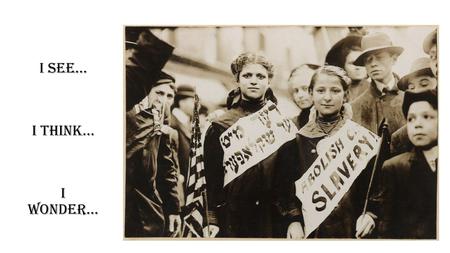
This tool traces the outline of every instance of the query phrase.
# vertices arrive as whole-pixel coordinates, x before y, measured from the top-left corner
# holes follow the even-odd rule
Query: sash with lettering
[[[220,142],[224,152],[223,164],[224,170],[224,187],[247,170],[263,160],[280,148],[286,142],[295,138],[296,133],[298,130],[291,120],[282,115],[274,103],[268,101],[265,106],[258,111],[250,115],[241,118],[225,131],[220,137]]]
[[[305,225],[305,234],[307,236],[319,226],[328,216],[332,212],[344,195],[350,188],[355,180],[365,168],[371,158],[377,154],[379,147],[380,138],[369,130],[350,120],[347,120],[340,130],[331,136],[320,141],[317,146],[318,157],[311,166],[301,178],[295,182],[296,190],[296,196],[302,201],[302,209]]]

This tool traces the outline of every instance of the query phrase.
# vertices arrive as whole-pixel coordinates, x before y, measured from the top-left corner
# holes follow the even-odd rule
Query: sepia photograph
[[[125,103],[124,108],[124,211],[123,230],[125,239],[195,239],[199,238],[256,239],[438,239],[438,25],[395,25],[374,26],[357,24],[344,26],[303,25],[267,26],[125,26],[123,39]]]

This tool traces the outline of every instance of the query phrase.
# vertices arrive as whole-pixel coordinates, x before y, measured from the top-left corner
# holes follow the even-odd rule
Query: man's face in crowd
[[[419,93],[427,90],[431,90],[436,89],[437,83],[437,82],[436,78],[426,75],[421,75],[419,76],[415,76],[410,78],[409,77],[407,90],[413,93]]]
[[[163,105],[165,106],[165,110],[169,110],[172,105],[174,101],[174,89],[168,84],[162,84],[152,88],[149,94],[149,108],[154,108],[158,110],[162,109]]]
[[[366,57],[364,61],[367,73],[371,78],[377,81],[382,82],[390,75],[392,75],[392,68],[396,61],[397,56],[393,55],[389,52],[385,51],[375,51]]]
[[[179,106],[180,110],[184,112],[186,114],[191,117],[193,117],[194,103],[195,101],[193,97],[188,97],[181,99],[179,102]]]
[[[414,145],[414,146],[421,147],[431,144],[437,140],[438,136],[438,114],[437,110],[432,107],[427,101],[419,101],[410,105],[408,112],[407,119],[407,128],[408,136],[410,140]]]

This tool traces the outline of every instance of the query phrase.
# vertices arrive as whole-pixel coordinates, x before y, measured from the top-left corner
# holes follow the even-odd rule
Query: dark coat
[[[413,145],[409,139],[407,131],[407,126],[405,125],[399,129],[393,133],[392,132],[391,141],[391,146],[390,148],[392,157],[393,157],[402,153],[411,151],[413,147]]]
[[[239,119],[259,110],[263,105],[253,105],[241,101],[237,106],[232,108],[211,124],[206,133],[204,149],[209,211],[208,215],[210,224],[216,224],[220,227],[219,237],[286,237],[286,231],[280,231],[284,220],[300,221],[301,213],[299,202],[295,196],[294,179],[299,176],[290,173],[298,173],[293,166],[292,156],[288,156],[282,159],[277,155],[282,153],[287,154],[287,152],[280,152],[289,146],[289,142],[261,162],[246,171],[223,188],[224,176],[223,159],[224,153],[219,141],[219,136]]]
[[[190,146],[191,132],[190,125],[186,125],[180,122],[176,117],[172,117],[171,122],[171,127],[177,131],[178,133],[178,137],[176,141],[177,142],[178,152],[177,152],[180,169],[181,174],[183,175],[185,179],[185,183],[187,182],[189,162]]]
[[[381,177],[382,182],[380,189],[371,195],[371,211],[378,217],[377,224],[378,233],[381,238],[428,239],[432,239],[436,238],[437,186],[437,172],[432,171],[422,152],[417,150],[413,150],[399,155],[386,161],[383,166]]]
[[[136,115],[133,110],[127,113],[127,119],[126,180],[126,197],[125,220],[125,236],[130,237],[154,236],[159,237],[165,235],[165,218],[170,214],[179,214],[180,210],[177,187],[177,169],[173,151],[171,147],[169,133],[163,133],[159,135],[150,136],[154,131],[153,127],[154,125],[152,116],[143,111]]]
[[[309,117],[311,108],[312,107],[301,110],[301,111],[298,115],[291,119],[295,125],[296,125],[297,129],[301,129],[309,120]]]
[[[352,101],[359,97],[363,92],[369,88],[370,84],[368,80],[369,79],[363,79],[361,80],[356,82],[352,82],[348,89],[348,101]]]
[[[344,196],[331,214],[320,224],[318,228],[309,235],[309,238],[354,238],[356,230],[356,220],[362,212],[371,172],[374,158],[361,173]],[[335,133],[344,125],[346,120],[351,118],[351,114],[350,109],[347,109],[350,105],[345,105],[346,110],[344,110],[343,118],[339,121],[334,129],[328,134],[321,129],[316,122],[316,112],[312,109],[310,120],[299,132],[296,139],[298,147],[298,155],[300,162],[300,174],[303,175],[318,157],[317,150],[317,144],[326,137]]]
[[[353,121],[368,129],[374,133],[377,133],[379,125],[383,118],[386,118],[388,122],[388,129],[390,133],[394,132],[406,123],[402,111],[402,106],[404,93],[396,88],[383,94],[377,89],[374,81],[372,81],[368,89],[367,89],[357,98],[351,102],[353,113]],[[399,78],[395,75],[396,81]]]

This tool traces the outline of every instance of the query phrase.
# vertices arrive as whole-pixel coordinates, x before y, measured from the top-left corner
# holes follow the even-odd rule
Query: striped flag
[[[199,114],[200,105],[198,96],[195,93],[195,101],[192,125],[192,131],[190,147],[191,147],[189,163],[189,173],[186,194],[186,203],[184,221],[185,228],[183,234],[184,237],[194,236],[197,237],[207,237],[208,233],[208,223],[206,214],[207,212],[206,185],[203,158],[203,154],[202,137],[200,129]]]

